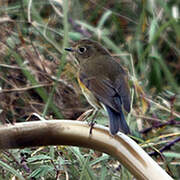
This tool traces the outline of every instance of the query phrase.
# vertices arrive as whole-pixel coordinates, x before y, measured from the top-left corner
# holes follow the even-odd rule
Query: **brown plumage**
[[[69,49],[65,49],[73,52],[79,64],[79,69],[78,80],[82,90],[88,100],[92,106],[96,108],[100,108],[100,103],[104,105],[108,113],[110,121],[110,130],[111,134],[116,134],[120,130],[126,133],[130,133],[129,128],[125,120],[124,115],[122,109],[122,105],[126,111],[130,113],[130,95],[128,83],[128,79],[127,74],[123,67],[117,62],[112,57],[107,50],[98,43],[94,41],[85,39],[86,40],[81,40],[74,44],[71,50]]]

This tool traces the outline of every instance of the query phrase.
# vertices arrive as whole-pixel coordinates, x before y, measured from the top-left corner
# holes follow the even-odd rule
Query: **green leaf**
[[[109,155],[108,155],[104,153],[103,154],[103,155],[91,161],[90,164],[92,166],[103,161],[105,161],[109,159]]]
[[[46,160],[50,160],[52,158],[50,156],[44,155],[39,155],[35,156],[28,158],[28,163],[36,161]]]
[[[180,153],[170,152],[165,152],[162,154],[166,157],[176,158],[180,158]]]
[[[41,166],[37,169],[36,169],[30,174],[29,178],[32,177],[38,178],[46,176],[48,173],[53,171],[55,169],[52,167],[47,165],[43,165]]]
[[[15,169],[4,162],[0,160],[0,166],[13,174],[21,180],[25,180],[25,178],[16,170]]]

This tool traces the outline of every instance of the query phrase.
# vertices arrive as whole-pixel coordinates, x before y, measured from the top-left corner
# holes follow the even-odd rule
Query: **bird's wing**
[[[96,76],[87,77],[85,73],[81,72],[80,71],[79,77],[80,75],[80,79],[87,88],[93,93],[95,97],[99,99],[103,104],[107,105],[113,109],[118,112],[119,110],[119,106],[123,104],[124,109],[128,112],[130,112],[130,104],[131,100],[130,99],[130,95],[128,81],[128,77],[126,72],[123,68],[121,73],[120,71],[118,78],[117,76],[116,79],[115,83],[111,83],[113,82],[108,78],[104,76],[103,77],[101,76],[96,77]]]
[[[121,73],[119,76],[119,77],[116,78],[115,85],[114,85],[117,92],[121,98],[122,99],[122,103],[124,108],[127,112],[130,112],[131,99],[130,94],[128,82],[128,78],[127,74],[124,74],[123,77]]]
[[[93,94],[99,101],[115,110],[115,111],[119,112],[119,106],[122,105],[118,103],[122,101],[121,100],[119,97],[120,101],[117,101],[117,97],[118,95],[113,85],[109,79],[105,77],[98,78],[94,76],[90,77],[88,77],[83,73],[81,72],[79,75],[80,80]]]

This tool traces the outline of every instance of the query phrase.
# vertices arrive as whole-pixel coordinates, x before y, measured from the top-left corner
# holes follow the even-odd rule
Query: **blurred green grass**
[[[111,1],[103,0],[85,1],[81,0],[67,1],[42,1],[18,0],[16,1],[5,1],[0,3],[0,21],[1,25],[0,38],[0,64],[1,76],[0,81],[1,89],[5,88],[20,87],[29,85],[34,86],[40,84],[39,78],[32,68],[34,64],[29,69],[28,62],[28,58],[32,58],[34,53],[40,58],[35,59],[34,63],[45,60],[53,63],[58,58],[59,63],[56,69],[51,69],[54,73],[53,86],[49,89],[42,87],[35,88],[33,92],[43,100],[35,103],[42,103],[42,108],[37,110],[42,116],[47,117],[61,118],[65,115],[54,100],[54,95],[57,91],[59,79],[73,86],[78,94],[81,93],[77,87],[77,83],[75,79],[75,71],[70,68],[74,67],[72,57],[67,56],[63,49],[77,40],[84,38],[91,38],[97,40],[110,50],[113,55],[121,59],[121,63],[129,70],[131,82],[131,91],[133,95],[133,110],[127,118],[131,128],[135,132],[137,140],[144,149],[149,152],[163,148],[167,143],[172,142],[179,137],[179,129],[180,115],[177,113],[180,109],[180,97],[179,93],[180,69],[180,18],[175,16],[179,11],[179,0],[169,1],[160,0],[158,1],[123,1],[115,0]],[[0,166],[2,167],[0,175],[0,179],[8,179],[16,176],[21,179],[34,178],[38,179],[43,176],[46,179],[65,179],[68,175],[70,179],[120,179],[133,179],[132,175],[115,160],[108,156],[100,153],[75,147],[46,147],[46,148],[3,151],[1,154]],[[179,169],[180,163],[179,144],[175,143],[171,148],[166,150],[159,156],[153,157],[176,179],[180,178]],[[3,104],[0,105],[2,111],[1,116],[9,121],[26,121],[28,114],[24,117],[20,115],[20,111],[27,101],[34,100],[27,90],[24,95],[16,104],[12,104],[14,112],[7,104],[8,112]],[[18,66],[26,83],[22,84],[13,79],[16,75],[16,71],[9,75],[9,69],[3,65]],[[107,124],[107,117],[103,115],[99,116],[101,120],[99,123]],[[86,101],[82,95],[80,103],[87,107]],[[142,133],[137,132],[149,127],[153,128],[149,131]],[[172,124],[168,124],[169,120],[174,120]],[[164,123],[167,123],[167,125],[159,126]],[[12,100],[12,96],[6,95]]]

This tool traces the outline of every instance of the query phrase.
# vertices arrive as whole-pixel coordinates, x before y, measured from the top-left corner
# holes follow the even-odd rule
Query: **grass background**
[[[76,66],[72,57],[63,50],[76,41],[83,38],[90,38],[98,41],[108,49],[116,59],[128,69],[130,76],[130,80],[133,108],[132,112],[127,116],[127,120],[135,134],[134,138],[175,180],[180,178],[180,158],[179,149],[180,133],[179,129],[180,119],[180,97],[179,93],[180,71],[180,21],[179,17],[180,9],[180,4],[178,0],[164,1],[144,0],[140,1],[126,0],[71,0],[47,1],[19,0],[13,1],[7,0],[0,2],[0,100],[0,119],[2,124],[9,123],[39,120],[38,115],[48,119],[55,118],[77,119],[83,112],[90,108],[79,89],[76,79]],[[16,176],[20,179],[102,179],[133,179],[132,175],[118,162],[108,155],[87,149],[74,147],[54,146],[28,149],[6,150],[0,152],[0,179],[9,179]],[[100,113],[98,123],[108,125],[106,114]]]

